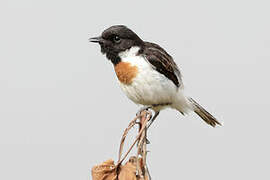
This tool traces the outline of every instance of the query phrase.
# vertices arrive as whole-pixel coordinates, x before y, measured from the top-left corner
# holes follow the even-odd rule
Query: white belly
[[[145,71],[145,69],[143,73],[142,71],[133,81],[130,85],[128,85],[120,83],[120,86],[127,96],[130,99],[134,102],[138,104],[148,105],[159,104],[172,103],[172,100],[175,95],[177,91],[177,87],[171,82],[170,82],[166,79],[160,75],[154,72],[150,71]]]
[[[178,91],[178,89],[173,82],[152,68],[150,64],[141,56],[136,56],[129,52],[121,56],[121,60],[124,62],[128,62],[132,65],[138,67],[138,74],[133,80],[131,84],[123,84],[119,80],[120,86],[129,99],[138,104],[147,105],[159,104],[172,103],[174,98]]]

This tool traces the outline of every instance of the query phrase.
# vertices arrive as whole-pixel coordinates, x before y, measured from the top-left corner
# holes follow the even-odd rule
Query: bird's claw
[[[136,114],[136,116],[138,116],[144,111],[149,109],[150,108],[152,107],[150,106],[144,106],[143,108],[142,106]]]

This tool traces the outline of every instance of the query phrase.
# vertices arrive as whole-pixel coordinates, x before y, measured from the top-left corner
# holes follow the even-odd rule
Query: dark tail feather
[[[215,127],[217,124],[220,125],[222,124],[218,122],[215,117],[214,117],[201,106],[194,100],[192,98],[188,98],[191,103],[193,104],[194,108],[194,112],[202,118],[205,122],[213,127]]]

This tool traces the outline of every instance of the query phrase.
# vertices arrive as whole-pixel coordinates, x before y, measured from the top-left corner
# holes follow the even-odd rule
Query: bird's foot
[[[139,116],[142,112],[151,108],[153,107],[151,106],[143,106],[143,108],[142,106],[136,114],[136,116]]]

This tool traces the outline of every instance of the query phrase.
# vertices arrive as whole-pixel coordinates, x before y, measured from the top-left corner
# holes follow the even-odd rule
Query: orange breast
[[[136,66],[132,66],[130,63],[126,62],[121,62],[116,65],[115,66],[114,68],[117,76],[120,82],[124,84],[128,84],[127,85],[132,83],[132,81],[136,76],[138,72],[138,68]]]

